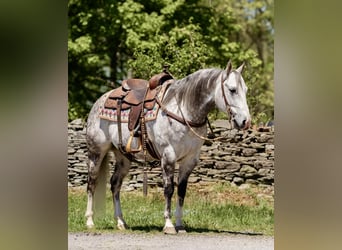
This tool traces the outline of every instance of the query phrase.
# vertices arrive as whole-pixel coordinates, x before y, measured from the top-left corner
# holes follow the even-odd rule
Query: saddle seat
[[[128,127],[131,132],[134,128],[139,124],[139,118],[143,107],[148,110],[152,110],[156,102],[155,98],[159,91],[158,86],[162,85],[164,82],[173,78],[170,74],[164,71],[162,73],[155,75],[148,81],[141,79],[127,79],[123,81],[120,87],[115,89],[111,92],[104,105],[105,108],[116,110],[123,110],[130,109]]]

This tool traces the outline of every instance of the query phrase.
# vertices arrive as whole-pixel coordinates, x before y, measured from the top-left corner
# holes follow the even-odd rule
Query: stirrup
[[[142,149],[142,144],[140,138],[138,141],[139,147],[136,149],[132,149],[131,147],[133,139],[135,132],[134,130],[130,132],[130,136],[127,143],[126,148],[126,152],[129,153],[137,153],[141,151]]]

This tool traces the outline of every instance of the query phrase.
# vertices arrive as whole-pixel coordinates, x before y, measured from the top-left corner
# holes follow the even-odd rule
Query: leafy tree
[[[138,77],[146,79],[161,71],[163,64],[168,64],[173,75],[179,79],[201,68],[210,67],[224,67],[229,58],[237,65],[245,61],[247,65],[244,75],[250,90],[248,97],[254,122],[273,118],[273,2],[269,0],[243,0],[239,1],[227,0],[214,1],[154,0],[150,1],[142,0],[115,1],[109,0],[95,1],[70,0],[69,8],[69,119],[85,116],[89,110],[92,103],[104,92],[110,88],[110,82],[117,84],[121,80],[128,77]]]

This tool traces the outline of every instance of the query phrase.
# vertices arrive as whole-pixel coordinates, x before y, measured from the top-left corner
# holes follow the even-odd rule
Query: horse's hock
[[[274,185],[274,131],[268,131],[259,132],[255,130],[242,131],[230,130],[220,126],[218,122],[213,124],[214,130],[216,136],[225,136],[225,141],[219,141],[212,143],[205,143],[201,149],[200,162],[190,175],[189,183],[204,182],[230,182],[239,185],[244,183],[251,184]],[[87,184],[87,149],[85,137],[85,123],[78,119],[68,123],[68,186],[80,186]],[[143,184],[143,167],[133,163],[128,176],[124,179],[123,190],[130,190],[142,188]],[[148,184],[151,186],[162,186],[162,176],[160,168],[154,167],[148,173]],[[115,160],[112,153],[110,156],[110,162],[112,165]]]

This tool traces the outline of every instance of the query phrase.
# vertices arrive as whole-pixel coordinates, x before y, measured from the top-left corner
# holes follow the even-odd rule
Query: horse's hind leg
[[[128,173],[129,169],[131,165],[130,161],[125,157],[116,149],[114,149],[116,163],[115,164],[115,169],[113,174],[111,178],[111,188],[113,199],[114,209],[115,207],[114,217],[117,221],[117,225],[118,229],[123,230],[127,229],[127,225],[123,218],[121,207],[120,196],[120,192],[122,184],[124,178]]]
[[[88,153],[88,175],[87,192],[88,196],[87,207],[85,215],[87,219],[86,225],[89,229],[94,227],[93,217],[94,213],[94,202],[95,190],[98,195],[103,195],[96,191],[97,186],[102,189],[104,188],[103,185],[105,186],[105,175],[108,168],[107,164],[108,164],[106,156],[108,150],[103,152],[99,151],[95,151],[89,150]],[[103,204],[104,201],[105,200],[96,199]],[[97,204],[97,206],[101,206],[102,204]],[[105,188],[104,190],[100,190],[105,193]]]

